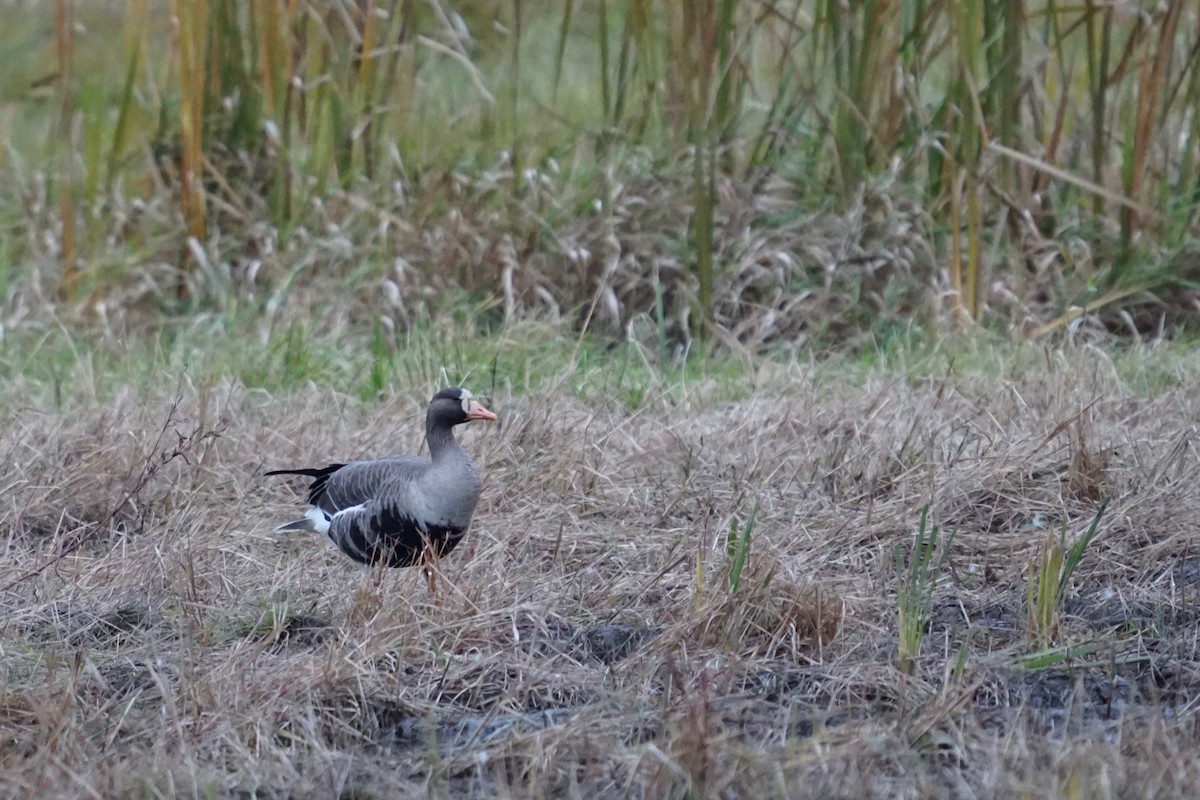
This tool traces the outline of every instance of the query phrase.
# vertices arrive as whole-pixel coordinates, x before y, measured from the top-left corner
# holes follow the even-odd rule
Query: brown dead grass
[[[56,414],[9,404],[2,432],[5,558],[0,567],[0,783],[4,796],[394,797],[403,795],[511,797],[985,796],[1096,797],[1186,795],[1200,775],[1194,707],[1200,695],[1196,602],[1200,595],[1196,432],[1200,395],[1195,377],[1152,397],[1124,388],[1103,355],[1084,349],[1009,378],[975,373],[915,380],[882,373],[860,383],[799,369],[763,368],[755,394],[738,403],[714,403],[704,385],[654,398],[633,414],[601,396],[582,401],[561,390],[492,398],[502,423],[464,436],[488,477],[469,542],[445,563],[444,604],[434,605],[416,572],[387,572],[379,589],[316,538],[277,538],[270,527],[298,511],[296,487],[261,477],[271,467],[418,449],[420,403],[412,398],[366,407],[328,390],[278,397],[221,384],[202,389],[127,391],[106,404],[71,400]],[[1101,495],[1114,499],[1067,599],[1063,644],[1094,643],[1094,655],[1035,671],[1014,665],[1031,647],[1024,628],[1024,572],[1051,528],[1082,530]],[[958,532],[915,675],[896,670],[896,587],[892,549],[910,547],[920,507],[929,502],[936,522]],[[747,570],[736,593],[726,591],[725,532],[757,501],[759,511]],[[950,670],[962,642],[969,642],[965,673],[955,682]]]
[[[536,172],[528,192],[508,161],[474,175],[457,174],[410,188],[412,198],[339,193],[313,205],[305,220],[285,238],[255,217],[220,220],[223,234],[198,247],[180,248],[179,219],[168,187],[130,207],[116,197],[98,218],[109,224],[102,239],[91,243],[98,266],[85,275],[87,290],[76,304],[54,303],[60,279],[61,242],[44,232],[60,228],[44,181],[23,186],[31,210],[20,219],[27,273],[4,297],[12,321],[39,317],[52,305],[65,315],[93,320],[114,333],[157,331],[163,310],[179,309],[181,296],[191,299],[187,308],[232,311],[254,308],[282,321],[309,320],[320,330],[342,331],[349,321],[374,320],[400,333],[419,327],[468,296],[495,318],[510,321],[540,317],[607,334],[686,347],[696,330],[697,282],[690,265],[691,167],[687,162],[662,171],[637,158],[597,186],[577,183],[554,168]],[[936,319],[949,308],[931,219],[889,188],[863,192],[844,213],[811,210],[796,201],[804,192],[790,181],[775,179],[765,186],[722,180],[715,210],[714,261],[725,266],[715,274],[713,318],[723,339],[750,349],[862,345],[874,330]],[[1021,306],[1013,287],[998,308],[1006,321],[1018,327],[1057,311]]]

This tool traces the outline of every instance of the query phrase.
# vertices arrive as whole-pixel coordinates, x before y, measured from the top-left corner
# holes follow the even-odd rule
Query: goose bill
[[[495,414],[484,407],[475,400],[470,400],[468,406],[466,414],[468,421],[482,420],[487,421],[495,421],[497,418]]]

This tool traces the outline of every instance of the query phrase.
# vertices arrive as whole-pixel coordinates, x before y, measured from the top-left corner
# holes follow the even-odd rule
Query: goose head
[[[478,420],[493,421],[497,419],[496,415],[477,401],[467,389],[460,387],[449,387],[438,392],[432,397],[427,414],[427,428],[447,430],[457,425]]]

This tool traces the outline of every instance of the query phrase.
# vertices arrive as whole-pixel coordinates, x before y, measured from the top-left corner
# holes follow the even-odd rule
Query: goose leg
[[[440,600],[438,594],[435,571],[430,565],[426,564],[423,569],[429,591],[434,597],[436,602]]]
[[[440,558],[436,547],[426,540],[423,545],[422,552],[422,570],[426,578],[429,590],[436,605],[440,606],[442,602],[437,586],[436,576],[440,570]]]

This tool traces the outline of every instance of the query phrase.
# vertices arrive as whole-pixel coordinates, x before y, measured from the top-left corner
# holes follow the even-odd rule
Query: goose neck
[[[431,460],[436,464],[443,461],[448,457],[452,459],[457,452],[461,452],[461,448],[453,434],[452,429],[448,426],[433,424],[427,424],[426,438],[429,448]]]

